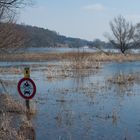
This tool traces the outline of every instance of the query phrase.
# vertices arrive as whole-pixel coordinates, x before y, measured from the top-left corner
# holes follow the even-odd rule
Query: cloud
[[[96,3],[98,4],[93,4],[87,5],[83,7],[84,10],[88,10],[97,12],[104,11],[106,8],[101,4]]]

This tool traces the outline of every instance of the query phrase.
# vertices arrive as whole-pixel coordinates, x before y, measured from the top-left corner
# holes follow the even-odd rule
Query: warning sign
[[[34,96],[36,92],[36,86],[33,80],[29,78],[22,78],[18,83],[18,88],[17,86],[18,90],[18,91],[22,98],[23,97],[25,99],[32,99]]]

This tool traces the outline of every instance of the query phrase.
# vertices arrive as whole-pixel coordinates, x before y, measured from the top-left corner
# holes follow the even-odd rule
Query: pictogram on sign
[[[18,85],[17,89],[18,87],[18,91],[22,98],[23,97],[25,99],[32,99],[34,96],[36,92],[36,86],[33,80],[29,78],[23,78],[19,81]]]

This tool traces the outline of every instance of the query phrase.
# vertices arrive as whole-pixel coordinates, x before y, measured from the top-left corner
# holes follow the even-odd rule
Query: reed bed
[[[126,54],[112,53],[95,52],[91,53],[87,52],[69,52],[67,53],[23,53],[7,54],[1,54],[0,57],[0,61],[39,61],[62,60],[66,59],[69,60],[74,58],[78,59],[82,57],[83,58],[87,58],[93,61],[133,61],[140,60],[140,55],[138,54]]]
[[[139,73],[131,74],[123,74],[121,71],[120,73],[108,78],[108,82],[113,83],[111,84],[116,84],[121,85],[130,84],[139,83],[140,81],[140,77]]]

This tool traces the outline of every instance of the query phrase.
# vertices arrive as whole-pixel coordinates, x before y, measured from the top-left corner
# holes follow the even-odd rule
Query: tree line
[[[24,31],[26,34],[25,39],[26,37],[26,47],[74,47],[76,48],[84,46],[88,44],[88,41],[83,39],[68,37],[61,35],[55,31],[51,31],[51,30],[38,27],[34,26],[24,25],[17,25],[20,30]]]

